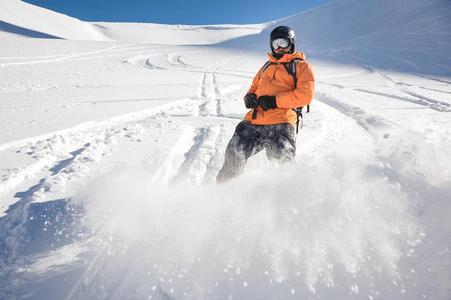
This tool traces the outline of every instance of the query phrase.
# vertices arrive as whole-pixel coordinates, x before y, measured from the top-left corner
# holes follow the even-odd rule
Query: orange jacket
[[[257,107],[257,118],[252,120],[253,108],[246,115],[244,119],[256,125],[265,125],[285,123],[289,123],[296,124],[297,117],[293,109],[302,106],[310,104],[314,93],[314,76],[310,64],[306,61],[304,53],[296,51],[292,54],[286,54],[278,60],[269,54],[269,61],[274,62],[261,74],[262,70],[261,68],[254,78],[251,86],[247,93],[255,93],[257,97],[265,95],[272,96],[276,96],[276,102],[277,108],[264,111],[261,107]],[[283,63],[289,62],[295,58],[301,58],[303,61],[296,63],[297,73],[297,85],[295,90],[293,77],[287,71]]]

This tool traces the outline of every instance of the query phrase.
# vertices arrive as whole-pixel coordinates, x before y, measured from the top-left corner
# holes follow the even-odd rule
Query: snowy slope
[[[260,50],[267,48],[267,37],[270,31],[277,25],[283,24],[293,27],[296,31],[299,46],[308,53],[338,63],[353,63],[371,65],[406,72],[418,72],[428,74],[449,75],[451,71],[449,67],[451,60],[450,54],[451,42],[450,34],[451,30],[451,2],[446,0],[414,0],[410,1],[370,0],[361,1],[353,0],[345,1],[334,1],[302,13],[280,20],[257,35],[239,38],[226,44],[239,46],[245,44]]]
[[[268,24],[244,25],[211,25],[207,26],[203,25],[167,25],[139,23],[116,23],[98,22],[93,24],[99,28],[105,35],[116,41],[138,43],[163,44],[173,45],[196,44],[212,44],[222,42],[234,38],[260,33]]]
[[[307,12],[264,25],[216,26],[216,35],[202,31],[209,26],[160,26],[153,24],[102,24],[104,33],[114,38],[156,44],[38,39],[0,35],[0,247],[0,299],[447,299],[451,298],[451,157],[446,155],[451,147],[451,75],[444,71],[451,66],[446,59],[451,50],[446,39],[426,54],[424,62],[412,61],[411,53],[429,46],[430,37],[446,35],[448,8],[446,1],[381,1],[336,1]],[[264,151],[249,159],[244,176],[220,187],[214,183],[228,141],[246,111],[241,100],[257,70],[266,61],[267,36],[272,27],[285,22],[297,28],[301,50],[306,46],[317,77],[317,93],[297,139],[297,163],[286,167],[268,162]],[[375,48],[387,55],[394,51],[399,64],[375,58],[368,48]],[[303,22],[308,18],[324,34],[307,37]],[[432,21],[424,35],[414,25],[423,20]],[[174,40],[162,40],[166,31],[177,28]],[[432,65],[428,70],[414,68],[411,63]],[[403,17],[389,22],[392,12]],[[158,45],[172,42],[184,45]],[[405,38],[415,32],[415,39]],[[336,28],[329,36],[327,29]],[[223,41],[218,45],[204,44]]]
[[[2,0],[0,3],[0,34],[5,35],[14,35],[36,37],[48,37],[69,39],[78,40],[92,40],[105,41],[109,39],[101,33],[92,25],[74,18],[17,0]]]
[[[335,1],[312,10],[281,20],[280,22],[296,28],[299,33],[300,41],[305,47],[314,49],[329,48],[349,48],[375,50],[384,50],[388,48],[396,48],[404,47],[404,51],[410,46],[422,45],[421,49],[411,49],[420,51],[426,49],[433,49],[440,46],[449,46],[449,33],[451,29],[449,18],[451,11],[451,2],[443,0],[413,0],[407,1],[369,0],[363,1],[347,0],[345,1]]]

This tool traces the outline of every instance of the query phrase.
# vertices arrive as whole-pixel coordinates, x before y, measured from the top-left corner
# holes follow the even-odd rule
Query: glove
[[[257,105],[257,98],[256,94],[252,93],[250,94],[246,94],[244,98],[246,108],[255,108]]]
[[[274,96],[270,96],[264,95],[266,96],[260,96],[258,99],[258,105],[265,111],[269,110],[267,109],[272,109],[277,108],[276,101],[276,97]]]

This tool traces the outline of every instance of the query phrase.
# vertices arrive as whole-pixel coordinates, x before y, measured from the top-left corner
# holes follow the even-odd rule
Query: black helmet
[[[270,37],[270,47],[273,55],[275,55],[276,54],[272,45],[273,41],[279,38],[283,38],[289,40],[291,45],[290,53],[293,53],[295,50],[295,46],[296,38],[295,33],[293,29],[287,26],[278,26],[271,32]]]

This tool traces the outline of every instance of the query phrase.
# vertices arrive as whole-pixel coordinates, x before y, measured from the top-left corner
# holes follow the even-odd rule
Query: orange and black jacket
[[[296,124],[297,118],[296,112],[292,109],[304,106],[309,105],[314,95],[315,81],[312,68],[306,60],[304,53],[297,51],[291,54],[286,54],[278,60],[274,58],[271,54],[267,55],[272,63],[263,73],[261,68],[254,78],[251,86],[247,93],[254,93],[259,97],[264,95],[275,96],[277,108],[265,111],[260,107],[255,108],[257,111],[255,120],[252,118],[253,112],[252,108],[246,115],[244,119],[256,125],[266,125],[286,123]],[[287,63],[296,58],[303,60],[296,64],[297,86],[294,88],[294,79],[288,72],[284,63]]]

